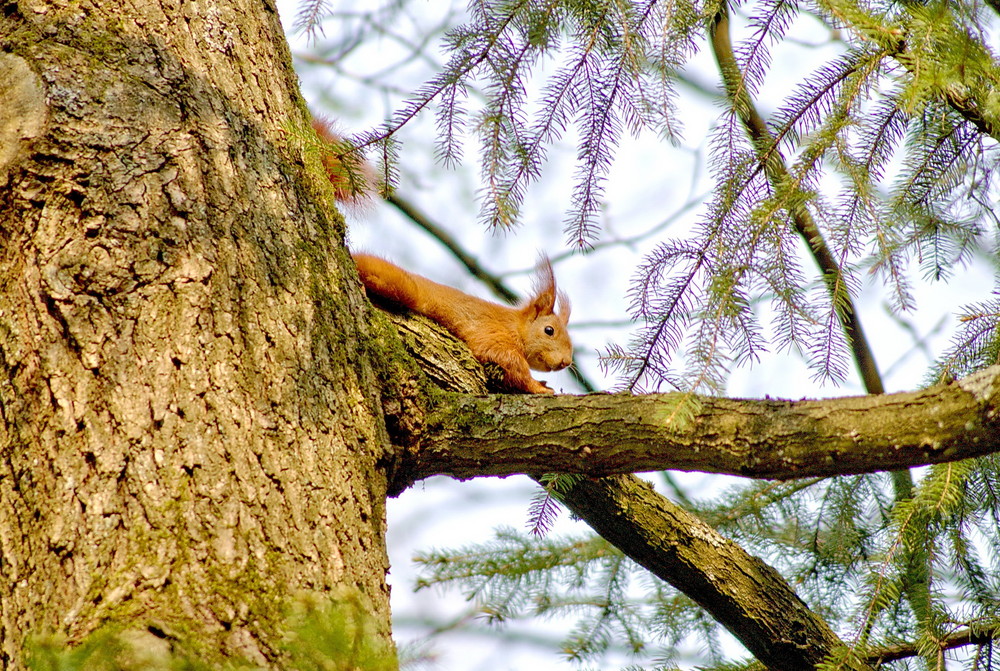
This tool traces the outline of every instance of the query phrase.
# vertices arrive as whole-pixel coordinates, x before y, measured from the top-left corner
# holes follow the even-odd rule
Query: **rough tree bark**
[[[302,593],[349,597],[372,614],[372,633],[388,645],[389,621],[384,528],[386,435],[377,396],[363,298],[343,243],[343,229],[316,171],[286,129],[308,123],[275,6],[272,1],[219,0],[209,3],[18,0],[4,3],[0,21],[0,404],[0,668],[22,668],[25,636],[56,631],[73,642],[107,621],[121,623],[163,639],[196,646],[207,661],[235,653],[265,665],[279,658],[277,634],[289,596]]]

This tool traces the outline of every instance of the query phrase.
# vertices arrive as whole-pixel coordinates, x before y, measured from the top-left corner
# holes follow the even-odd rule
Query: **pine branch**
[[[449,34],[449,45],[454,54],[442,72],[419,89],[408,104],[396,113],[393,119],[384,125],[382,130],[362,134],[352,139],[356,151],[363,151],[373,145],[379,144],[391,137],[437,99],[447,95],[448,91],[461,86],[465,80],[491,58],[494,47],[501,43],[507,31],[516,20],[519,7],[526,4],[526,0],[521,0],[499,21],[487,20],[487,30],[481,33],[465,29],[458,29]],[[446,137],[455,137],[454,133],[446,132]],[[448,150],[444,150],[443,155],[449,155]],[[461,116],[453,116],[456,121]]]
[[[740,49],[739,57],[741,68],[745,75],[743,84],[751,95],[762,82],[770,65],[770,56],[766,42],[771,44],[781,41],[792,22],[799,12],[798,2],[786,0],[764,0],[759,8],[750,18],[750,26],[755,34],[754,39]]]
[[[808,210],[803,207],[795,207],[790,213],[796,230],[806,243],[820,269],[837,316],[850,346],[865,387],[869,394],[884,394],[884,387],[878,368],[847,287],[843,270],[831,252]],[[776,149],[775,140],[742,84],[743,78],[733,54],[727,10],[724,5],[711,25],[711,44],[734,109],[744,125],[760,157],[760,163],[772,183],[780,183],[788,179],[788,170]],[[915,615],[923,630],[930,633],[932,625],[929,558],[924,547],[910,548],[906,556],[906,590]],[[913,479],[908,470],[893,470],[891,476],[897,504],[907,501],[913,494]]]
[[[563,496],[566,491],[579,481],[581,476],[575,475],[548,473],[536,479],[541,488],[534,494],[529,510],[529,528],[533,536],[544,536],[551,528],[558,516]]]
[[[842,290],[846,285],[842,270],[808,211],[803,206],[792,210],[791,214],[795,229],[806,243],[834,300],[842,296],[839,307],[835,309],[867,392],[878,395],[885,390],[874,357],[851,298]],[[728,15],[724,7],[711,24],[711,44],[733,105],[760,156],[760,164],[773,182],[780,182],[788,178],[788,171],[777,151],[774,139],[752,101],[745,93],[740,72],[734,56],[729,30]]]
[[[698,8],[689,0],[665,4],[652,0],[638,3],[604,2],[580,6],[558,0],[498,2],[472,3],[468,24],[448,33],[446,46],[453,54],[447,65],[423,87],[380,129],[351,138],[353,151],[360,152],[383,143],[435,101],[438,105],[439,158],[449,163],[461,159],[460,131],[472,124],[481,141],[483,183],[481,216],[491,226],[509,227],[517,223],[527,184],[537,179],[548,148],[573,122],[579,126],[579,164],[566,224],[568,234],[578,246],[590,246],[598,230],[604,180],[610,168],[611,158],[623,128],[635,132],[646,127],[669,137],[673,132],[672,107],[673,82],[684,53],[693,49],[693,35],[698,28]],[[531,125],[528,118],[527,80],[541,58],[557,58],[568,53],[570,62],[545,84]],[[486,99],[479,115],[467,115],[463,100],[477,77],[485,80]]]
[[[693,253],[684,247],[673,245],[661,245],[653,261],[639,268],[637,275],[638,283],[630,290],[631,298],[630,311],[634,317],[653,322],[639,331],[630,344],[630,352],[641,351],[647,353],[642,357],[635,357],[613,348],[609,350],[606,360],[613,362],[628,376],[623,388],[631,391],[641,388],[643,377],[670,381],[669,361],[662,361],[657,354],[656,344],[664,340],[675,343],[680,340],[682,330],[690,318],[689,289],[702,269],[705,259],[705,253]],[[670,269],[681,268],[681,264],[687,265],[681,276],[672,280],[662,296],[660,289],[662,279]]]
[[[994,289],[994,296],[991,300],[965,306],[959,320],[961,325],[959,333],[953,338],[953,343],[942,357],[933,377],[935,381],[952,379],[1000,361],[1000,289]]]
[[[315,32],[319,30],[320,23],[323,16],[329,12],[329,4],[328,0],[303,0],[298,9],[293,25],[293,29],[297,32],[304,32],[311,39],[315,37]]]
[[[922,3],[907,3],[899,5],[907,10],[890,23],[886,17],[877,15],[860,4],[825,1],[819,4],[827,14],[843,23],[863,41],[872,41],[892,55],[914,80],[919,79],[924,82],[918,88],[928,87],[982,133],[1000,142],[1000,119],[990,99],[995,98],[1000,76],[1000,69],[985,45],[973,38],[955,18],[952,3],[936,2],[927,7]],[[967,49],[960,64],[948,61],[948,56],[960,44]],[[996,0],[988,0],[987,4],[996,11]]]
[[[865,115],[860,137],[863,151],[858,157],[848,156],[845,151],[839,155],[841,171],[848,177],[851,189],[844,199],[839,215],[851,226],[864,226],[863,221],[869,220],[876,252],[872,266],[892,289],[892,303],[894,311],[901,312],[915,306],[904,268],[903,248],[897,228],[891,225],[886,206],[875,185],[882,177],[893,150],[905,132],[908,118],[899,107],[898,92],[892,92]]]

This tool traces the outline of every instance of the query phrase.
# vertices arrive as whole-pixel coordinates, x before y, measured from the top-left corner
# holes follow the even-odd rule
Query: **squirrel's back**
[[[385,260],[375,256],[364,254],[353,254],[360,278],[368,291],[392,303],[404,306],[420,313],[421,297],[421,292],[414,275]]]
[[[482,323],[498,319],[502,312],[509,309],[469,295],[458,290],[405,270],[386,260],[376,256],[358,253],[353,255],[362,282],[369,292],[384,300],[422,314],[443,325],[460,338],[466,339],[467,323]]]

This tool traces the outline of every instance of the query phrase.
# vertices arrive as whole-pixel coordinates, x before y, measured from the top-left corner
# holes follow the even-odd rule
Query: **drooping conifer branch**
[[[862,326],[858,312],[848,288],[845,271],[832,252],[808,208],[789,198],[788,214],[796,231],[806,244],[823,277],[835,315],[839,321],[866,390],[870,394],[883,394],[885,390],[881,375]],[[742,122],[759,158],[761,167],[775,191],[780,191],[784,183],[793,182],[793,191],[802,190],[794,181],[778,149],[779,141],[768,128],[749,92],[748,83],[737,62],[732,46],[727,6],[723,4],[711,26],[711,44],[734,112]],[[929,633],[933,629],[931,595],[930,560],[925,547],[910,547],[902,561],[905,566],[905,588],[913,611],[922,628]],[[896,504],[912,498],[914,491],[914,480],[905,463],[887,467],[891,474]]]

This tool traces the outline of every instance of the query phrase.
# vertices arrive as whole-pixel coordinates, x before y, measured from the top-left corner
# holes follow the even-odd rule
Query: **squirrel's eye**
[[[555,335],[554,334],[554,328],[551,326],[546,326],[544,329],[545,334],[549,336]]]

